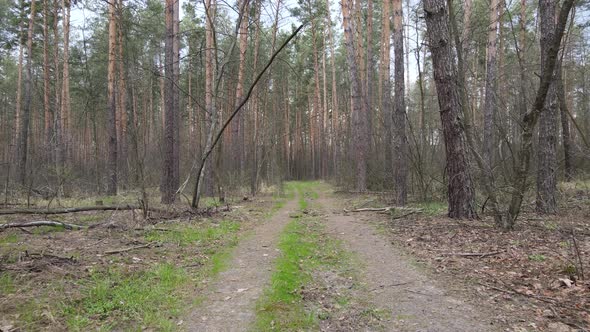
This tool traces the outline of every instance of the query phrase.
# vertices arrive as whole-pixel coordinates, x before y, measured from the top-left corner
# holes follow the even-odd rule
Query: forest
[[[236,0],[0,0],[0,331],[360,331],[590,331],[590,117],[590,2],[583,0]]]

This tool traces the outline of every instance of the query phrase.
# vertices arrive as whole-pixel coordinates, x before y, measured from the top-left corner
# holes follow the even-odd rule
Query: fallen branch
[[[114,254],[126,252],[134,250],[143,248],[147,248],[155,244],[155,242],[152,242],[145,244],[131,247],[119,249],[112,250],[104,252],[105,255],[109,255]]]
[[[84,226],[54,221],[41,220],[43,221],[22,222],[12,223],[8,223],[0,224],[0,230],[11,228],[18,228],[35,227],[46,226],[59,227],[63,227],[67,229],[81,229],[85,227]]]
[[[95,211],[101,211],[124,210],[130,210],[141,209],[137,206],[123,205],[125,206],[92,206],[71,208],[51,209],[12,209],[0,210],[0,215],[19,214],[63,214],[80,212]]]
[[[495,252],[475,253],[444,253],[441,255],[448,256],[452,256],[469,257],[473,257],[482,258],[497,255],[502,253],[505,251],[493,251]]]
[[[394,206],[389,206],[391,207],[373,208],[361,208],[350,210],[344,209],[344,212],[348,213],[351,212],[388,212],[394,210],[411,211],[414,213],[420,212],[423,210],[422,209],[406,207]]]

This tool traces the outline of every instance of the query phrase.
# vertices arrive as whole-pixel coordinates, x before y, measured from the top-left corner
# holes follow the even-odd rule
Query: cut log
[[[0,230],[11,228],[18,228],[37,227],[44,226],[59,227],[63,227],[67,229],[81,229],[85,227],[85,226],[78,225],[54,221],[40,220],[42,221],[38,221],[9,223],[0,224]]]

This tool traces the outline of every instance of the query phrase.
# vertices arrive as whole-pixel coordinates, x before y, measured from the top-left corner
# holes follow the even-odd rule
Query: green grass
[[[180,246],[198,245],[209,258],[197,257],[186,257],[184,263],[198,263],[204,265],[191,276],[187,270],[170,263],[157,264],[141,271],[127,271],[121,268],[114,268],[103,271],[92,272],[91,277],[80,282],[80,296],[76,301],[65,300],[61,306],[61,313],[67,324],[69,330],[78,331],[96,330],[103,331],[117,330],[134,331],[141,331],[144,326],[160,331],[177,331],[176,322],[189,302],[192,295],[190,289],[196,281],[214,277],[226,268],[233,248],[237,242],[237,234],[241,224],[231,221],[222,221],[221,223],[208,225],[196,224],[178,226],[167,231],[151,231],[146,234],[146,240],[151,241],[174,243]]]
[[[0,295],[6,295],[14,292],[15,289],[13,277],[7,272],[4,272],[0,274]]]
[[[422,209],[422,213],[425,215],[434,216],[442,214],[446,212],[448,208],[448,206],[446,202],[439,202],[434,201],[430,202],[422,202],[414,204],[411,206]]]
[[[312,278],[314,271],[325,269],[339,270],[346,266],[348,271],[352,271],[349,267],[352,257],[342,250],[339,242],[324,235],[322,225],[313,216],[304,218],[296,218],[287,225],[280,239],[279,246],[282,255],[275,261],[275,269],[271,277],[271,286],[265,290],[264,294],[259,300],[256,307],[257,315],[252,331],[291,331],[314,330],[318,329],[319,320],[330,314],[307,306],[301,292],[304,288],[308,288],[313,282]],[[313,192],[314,183],[290,182],[289,186],[299,193],[299,206],[302,210],[307,208],[309,204],[303,194],[307,192]],[[344,295],[340,295],[336,300],[339,305],[344,306],[349,303],[349,299]]]
[[[207,227],[198,224],[184,225],[165,231],[151,231],[146,234],[146,240],[153,242],[169,242],[178,244],[180,246],[185,246],[195,244],[206,244],[217,240],[230,238],[233,242],[236,233],[240,228],[240,224],[234,221],[223,221],[217,224]]]
[[[129,274],[116,270],[94,273],[84,286],[82,292],[83,298],[73,303],[64,305],[63,309],[68,327],[72,330],[79,331],[85,330],[97,323],[104,330],[111,330],[118,326],[135,326],[139,322],[145,325],[154,327],[161,331],[173,331],[175,326],[174,320],[181,312],[184,302],[179,290],[190,280],[185,270],[169,264],[159,264],[145,271],[135,272]]]
[[[13,234],[9,234],[3,235],[5,234],[0,235],[0,246],[5,245],[16,243],[19,241],[19,237],[17,234],[11,233]]]
[[[282,253],[281,257],[277,259],[275,270],[271,278],[271,286],[257,305],[257,312],[256,331],[267,331],[271,326],[278,330],[310,329],[317,325],[315,317],[306,312],[299,290],[310,280],[309,268],[317,263],[313,257],[313,253],[319,249],[312,236],[306,232],[303,224],[298,221],[293,221],[287,225],[284,233],[281,238],[279,247]]]

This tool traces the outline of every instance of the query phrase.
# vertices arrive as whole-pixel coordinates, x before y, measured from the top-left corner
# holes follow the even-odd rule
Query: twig
[[[12,223],[8,223],[0,224],[0,230],[11,228],[18,228],[35,227],[46,226],[59,227],[63,227],[67,229],[81,229],[85,227],[85,226],[78,225],[60,222],[54,221],[42,220],[40,221],[22,222]]]
[[[580,276],[583,281],[585,279],[583,265],[579,249],[576,239],[575,235],[575,231],[573,227],[572,226],[571,231],[572,240],[574,247],[574,248],[578,262],[580,269]]]
[[[344,209],[344,212],[348,213],[349,212],[384,212],[394,210],[411,211],[415,213],[420,211],[421,213],[422,209],[416,208],[412,208],[400,206],[388,206],[390,207],[374,208],[361,208],[350,210]]]
[[[104,252],[104,254],[108,255],[126,252],[134,250],[143,248],[147,248],[151,246],[157,242],[151,242],[146,244],[131,247],[119,249],[112,250]]]

